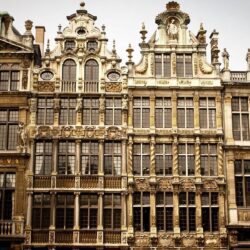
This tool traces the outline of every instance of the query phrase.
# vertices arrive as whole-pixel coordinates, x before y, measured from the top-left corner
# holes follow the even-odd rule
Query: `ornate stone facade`
[[[6,249],[169,249],[237,249],[248,246],[250,226],[250,200],[249,195],[250,177],[250,128],[249,124],[250,98],[250,51],[247,55],[248,71],[240,72],[230,71],[229,54],[225,49],[223,53],[224,68],[220,71],[218,33],[214,30],[210,36],[211,52],[211,64],[207,59],[206,31],[202,23],[196,37],[188,28],[190,16],[181,11],[179,3],[168,2],[165,11],[156,16],[157,31],[146,41],[147,32],[144,23],[140,32],[142,40],[140,44],[142,59],[136,66],[133,60],[133,48],[129,45],[127,66],[120,67],[121,60],[117,54],[114,41],[112,50],[107,49],[105,26],[99,28],[95,26],[96,17],[88,13],[83,2],[75,13],[67,17],[69,24],[67,28],[58,27],[55,49],[51,50],[48,42],[44,53],[44,27],[36,26],[36,42],[31,32],[32,24],[30,20],[25,22],[26,32],[21,36],[13,26],[13,18],[7,13],[0,13],[0,201],[0,240]]]

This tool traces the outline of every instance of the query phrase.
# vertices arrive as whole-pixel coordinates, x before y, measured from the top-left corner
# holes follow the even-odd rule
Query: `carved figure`
[[[226,49],[225,47],[224,50],[222,53],[223,61],[224,65],[224,69],[227,70],[229,69],[229,54]]]
[[[175,23],[175,19],[172,19],[170,23],[168,24],[167,29],[167,33],[169,37],[170,40],[177,40],[178,38],[178,28]]]
[[[27,130],[23,122],[20,122],[18,128],[19,142],[19,146],[24,149],[25,148],[27,147],[27,143],[28,135]]]
[[[128,99],[126,95],[125,94],[122,100],[122,109],[124,110],[128,109]]]

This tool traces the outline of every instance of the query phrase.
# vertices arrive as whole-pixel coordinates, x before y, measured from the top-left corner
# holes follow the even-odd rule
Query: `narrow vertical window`
[[[201,128],[216,128],[216,109],[215,98],[200,98],[199,103],[199,109],[200,113],[199,117],[200,125]]]
[[[177,77],[192,77],[193,75],[192,59],[192,55],[186,54],[177,54],[177,60],[176,65]]]
[[[149,144],[141,143],[142,144],[136,143],[133,146],[133,169],[134,175],[144,176],[149,175],[150,171],[150,148]]]
[[[137,128],[149,128],[150,126],[150,101],[148,97],[135,97],[133,101],[133,117],[134,127]]]
[[[170,55],[168,54],[156,54],[155,57],[155,67],[156,77],[168,77],[168,79],[171,75],[171,62]]]
[[[53,104],[54,106],[54,101],[53,99],[48,97],[43,97],[45,98],[38,98],[38,102],[37,117],[37,124],[40,125],[53,125],[54,121],[54,109]]]
[[[121,125],[122,123],[122,105],[121,98],[106,98],[106,102],[105,117],[105,124],[108,125]]]
[[[217,176],[217,148],[216,144],[201,144],[200,150],[201,158],[201,175],[206,176]]]
[[[178,128],[194,128],[194,109],[193,98],[187,97],[181,97],[183,98],[178,98],[177,103],[177,122]]]
[[[179,174],[185,176],[193,176],[195,171],[194,162],[195,157],[194,152],[194,144],[179,144],[178,147],[178,158],[179,170]]]
[[[72,125],[76,124],[76,99],[74,98],[64,98],[62,99],[61,100],[60,117],[60,124],[63,125]]]
[[[172,126],[172,107],[171,98],[167,97],[157,97],[155,101],[155,124],[156,128],[171,128]]]
[[[84,82],[85,80],[84,87],[84,92],[98,92],[99,73],[99,66],[97,62],[97,61],[90,59],[92,60],[88,60],[85,65],[85,71]]]
[[[83,101],[83,116],[82,116],[83,121],[83,125],[98,125],[99,123],[99,99],[97,98],[84,98]]]

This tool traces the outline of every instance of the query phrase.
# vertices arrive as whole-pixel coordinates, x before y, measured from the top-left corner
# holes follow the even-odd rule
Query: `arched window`
[[[74,60],[70,59],[69,59],[65,61],[63,65],[62,72],[62,80],[64,81],[75,82],[76,80],[76,64]]]
[[[88,60],[85,65],[85,81],[92,82],[98,82],[99,80],[99,67],[98,63],[94,60]]]
[[[69,59],[64,62],[62,70],[62,84],[61,91],[64,92],[75,92],[76,90],[76,64],[74,60],[70,59]]]

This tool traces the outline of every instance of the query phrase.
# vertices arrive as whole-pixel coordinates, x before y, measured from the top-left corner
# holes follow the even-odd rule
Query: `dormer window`
[[[75,47],[75,42],[73,41],[66,41],[65,44],[65,50],[72,49],[76,48]]]
[[[191,77],[193,76],[192,61],[192,55],[190,54],[177,54],[177,77]]]
[[[95,52],[98,46],[98,43],[95,41],[89,41],[87,44],[87,50],[90,52]]]
[[[156,54],[155,57],[155,67],[156,77],[170,77],[171,75],[171,66],[170,55],[168,54]]]

